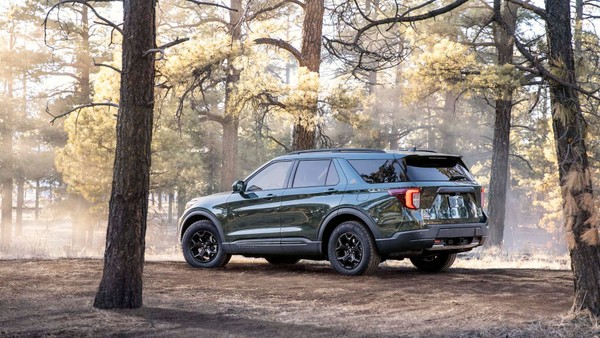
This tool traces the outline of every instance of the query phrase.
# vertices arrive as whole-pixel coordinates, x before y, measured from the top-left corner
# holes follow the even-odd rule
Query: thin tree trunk
[[[36,180],[35,193],[35,220],[37,221],[39,220],[40,198],[40,180],[38,179]]]
[[[239,83],[241,70],[235,68],[231,59],[227,64],[228,68],[225,83],[225,113],[221,122],[223,128],[222,151],[222,161],[221,180],[219,185],[221,191],[227,191],[231,189],[231,185],[236,178],[237,170],[238,146],[238,139],[239,119],[238,112],[234,112],[231,107],[235,105],[230,101],[235,87]],[[242,0],[231,0],[230,3],[231,10],[229,12],[229,30],[234,44],[241,44],[242,32],[242,26],[240,21],[242,20]]]
[[[3,129],[1,137],[3,162],[2,165],[2,173],[0,173],[2,188],[2,213],[0,231],[0,250],[7,250],[11,247],[12,229],[13,194],[14,180],[13,181],[14,171],[13,142],[13,118],[12,101],[7,105],[3,105],[4,113]],[[9,77],[6,90],[8,98],[11,99],[13,92],[13,82],[12,73],[7,75]],[[11,39],[11,46],[10,50],[12,50],[12,36]]]
[[[553,118],[553,127],[558,161],[560,182],[563,194],[563,211],[565,219],[575,287],[574,310],[588,310],[597,316],[600,315],[600,242],[597,228],[590,227],[599,225],[590,218],[596,211],[592,202],[592,185],[586,146],[584,140],[586,133],[586,124],[583,117],[577,92],[573,87],[576,83],[570,16],[570,2],[561,0],[546,0],[546,11],[547,15],[546,28],[549,49],[549,62],[552,74],[559,74],[561,81],[549,80]]]
[[[25,180],[21,177],[17,179],[17,197],[16,212],[15,233],[18,237],[22,235],[23,223],[23,212],[25,192]]]
[[[457,146],[456,133],[453,126],[457,125],[456,124],[456,103],[458,98],[457,94],[451,91],[447,91],[445,94],[444,106],[443,110],[442,123],[440,130],[440,151],[444,153],[457,153]]]
[[[82,22],[80,35],[82,39],[81,45],[77,54],[77,67],[79,74],[79,84],[80,86],[78,96],[79,94],[79,104],[84,104],[90,102],[91,97],[90,76],[91,59],[90,55],[90,51],[88,10],[88,6],[82,6]]]
[[[490,180],[489,209],[489,216],[490,234],[489,245],[496,246],[501,246],[504,238],[506,203],[509,175],[509,161],[510,129],[513,100],[513,94],[512,89],[504,89],[495,103],[495,118],[492,148],[492,156]],[[518,6],[506,1],[494,0],[495,19],[503,24],[496,24],[494,28],[494,36],[498,57],[498,65],[502,66],[513,62],[514,45],[514,32],[516,24]]]
[[[149,185],[154,98],[155,72],[155,53],[144,54],[155,47],[155,2],[144,0],[129,0],[123,2],[124,19],[123,24],[122,65],[119,112],[117,123],[117,140],[109,214],[103,275],[94,303],[96,308],[137,308],[142,306],[143,272],[146,225],[148,207]]]
[[[172,192],[170,192],[168,196],[168,223],[167,223],[169,226],[173,224],[173,211],[174,197],[174,193]]]
[[[319,73],[321,61],[322,31],[323,24],[324,6],[323,0],[306,0],[304,8],[305,13],[302,34],[302,47],[301,52],[302,58],[300,65],[305,67],[311,72]],[[294,125],[292,150],[301,150],[314,148],[316,144],[316,133],[314,123],[317,113],[318,106],[317,97],[308,101],[305,105],[305,112],[298,117],[298,121]]]
[[[182,216],[184,211],[185,211],[185,206],[188,201],[187,192],[185,189],[179,189],[177,192],[177,216],[178,218]]]
[[[220,191],[227,191],[231,190],[231,184],[235,181],[237,173],[238,144],[239,142],[238,134],[239,124],[239,116],[225,116],[223,126],[222,161],[222,167],[220,187]],[[237,78],[239,81],[239,73]]]

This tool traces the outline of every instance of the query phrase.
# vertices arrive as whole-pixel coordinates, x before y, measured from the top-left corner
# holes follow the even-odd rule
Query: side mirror
[[[233,192],[243,192],[244,190],[244,185],[245,185],[244,181],[242,181],[240,180],[233,183],[232,188]]]

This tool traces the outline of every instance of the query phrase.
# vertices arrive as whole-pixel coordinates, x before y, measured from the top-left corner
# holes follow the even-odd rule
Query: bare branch
[[[522,156],[517,154],[511,153],[508,155],[516,158],[519,159],[525,163],[531,171],[535,173],[534,169],[533,168],[527,159],[526,159]]]
[[[510,2],[518,5],[523,8],[533,12],[545,20],[547,19],[547,14],[545,10],[530,3],[519,0],[507,0]]]
[[[53,117],[51,121],[49,123],[53,125],[56,120],[65,117],[74,112],[79,111],[85,108],[103,106],[114,107],[118,109],[119,107],[118,105],[114,103],[107,102],[105,103],[90,103],[76,106],[68,111],[58,115],[53,115],[55,114],[50,113],[48,105],[46,108],[46,113]]]
[[[185,0],[187,1],[195,4],[201,6],[211,6],[226,9],[230,11],[233,11],[237,12],[237,10],[222,4],[219,4],[210,2],[194,0]]]
[[[120,74],[121,72],[122,71],[118,68],[111,65],[101,63],[97,63],[94,58],[93,60],[92,58],[94,66],[101,67],[105,67],[113,70]]]
[[[265,44],[274,46],[283,49],[287,51],[295,57],[300,65],[303,66],[304,62],[302,55],[298,50],[289,43],[285,41],[280,39],[268,38],[258,38],[253,41],[257,44]]]
[[[157,53],[157,52],[161,54],[161,56],[158,60],[162,59],[164,55],[164,51],[165,49],[179,44],[188,41],[189,39],[188,37],[184,38],[181,38],[177,37],[176,40],[170,42],[156,48],[150,49],[145,52],[144,51],[143,57],[147,57],[149,54],[153,53]]]
[[[574,84],[567,82],[553,74],[542,65],[525,47],[515,36],[515,45],[519,51],[535,68],[543,78],[552,80],[557,82],[565,86],[572,88],[576,90],[582,94],[600,101],[600,96],[595,95],[599,90],[590,91],[583,88]],[[522,66],[517,68],[523,68]]]
[[[62,0],[51,7],[46,14],[45,18],[43,22],[44,30],[44,42],[48,47],[47,40],[47,23],[50,15],[53,10],[58,8],[63,5],[71,3],[72,4],[80,4],[88,7],[98,19],[119,32],[123,34],[122,29],[117,25],[111,21],[100,15],[96,10],[89,2],[121,2],[121,0]]]
[[[278,9],[282,7],[287,4],[295,4],[303,8],[305,7],[305,4],[299,1],[295,0],[284,0],[282,1],[277,3],[271,6],[260,9],[253,13],[247,16],[246,21],[251,21],[255,19],[259,16],[268,12],[270,12]]]
[[[364,33],[368,30],[374,27],[381,25],[392,25],[397,23],[414,22],[426,20],[451,11],[454,9],[459,7],[467,2],[469,0],[458,0],[448,5],[422,14],[413,16],[405,16],[404,14],[401,16],[387,18],[379,20],[372,21],[372,22],[359,29],[357,35],[354,39],[356,43]],[[410,9],[404,13],[409,13],[412,11]]]

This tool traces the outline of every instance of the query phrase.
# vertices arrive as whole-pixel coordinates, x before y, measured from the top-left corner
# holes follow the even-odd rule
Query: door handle
[[[327,189],[326,193],[329,194],[333,194],[337,192],[338,190],[334,188],[331,188]]]
[[[267,200],[271,200],[275,198],[277,196],[273,194],[269,194],[265,196],[264,199]]]

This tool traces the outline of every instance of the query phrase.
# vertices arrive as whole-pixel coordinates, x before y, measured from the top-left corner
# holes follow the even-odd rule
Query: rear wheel
[[[457,254],[439,254],[434,256],[418,257],[414,257],[410,259],[413,265],[420,270],[427,272],[436,272],[447,271],[451,267],[455,260]]]
[[[328,256],[332,266],[337,272],[347,275],[353,275],[372,274],[377,268],[380,262],[380,256],[376,249],[374,240],[368,230],[362,223],[355,221],[349,221],[339,224],[333,231],[329,239],[328,246]]]
[[[223,249],[221,240],[217,230],[213,223],[207,220],[202,220],[194,223],[186,230],[182,239],[182,246],[184,258],[191,266],[201,268],[213,268],[225,266],[232,256],[226,253]]]
[[[299,258],[292,256],[287,256],[283,255],[279,256],[280,255],[275,255],[273,256],[266,256],[265,259],[270,263],[275,265],[290,264],[295,264],[299,262],[300,260]]]

